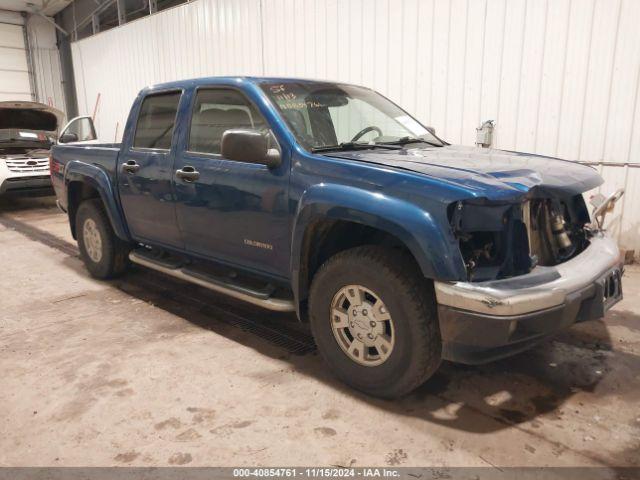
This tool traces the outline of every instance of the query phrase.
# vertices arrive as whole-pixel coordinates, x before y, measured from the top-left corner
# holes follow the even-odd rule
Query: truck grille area
[[[48,159],[47,157],[41,158],[36,158],[25,156],[9,156],[4,159],[8,169],[12,172],[18,173],[22,172],[26,173],[35,172],[48,172],[49,168]]]
[[[563,199],[533,199],[523,204],[523,214],[527,228],[528,241],[530,248],[530,254],[536,258],[536,264],[544,266],[551,266],[563,263],[583,251],[589,243],[583,226],[590,221],[582,195]]]

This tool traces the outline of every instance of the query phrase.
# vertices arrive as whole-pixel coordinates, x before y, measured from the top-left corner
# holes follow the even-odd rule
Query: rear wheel
[[[410,392],[431,376],[437,369],[441,361],[441,342],[435,301],[432,286],[422,276],[411,257],[405,253],[377,246],[362,246],[342,252],[329,259],[314,277],[310,294],[310,322],[319,351],[336,375],[344,382],[365,393],[384,398],[396,398]]]
[[[124,273],[128,266],[128,254],[131,248],[129,244],[116,236],[100,200],[95,198],[81,202],[76,215],[76,230],[80,255],[91,275],[96,278],[107,279],[116,277]]]

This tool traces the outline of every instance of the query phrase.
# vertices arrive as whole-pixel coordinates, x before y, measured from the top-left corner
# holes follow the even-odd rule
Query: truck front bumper
[[[492,361],[524,350],[553,333],[574,323],[603,317],[605,312],[622,298],[622,263],[619,251],[614,241],[602,233],[591,238],[590,244],[583,252],[565,263],[551,267],[536,266],[529,274],[507,279],[482,282],[434,282],[443,346],[443,355],[445,359],[462,363],[475,364]]]

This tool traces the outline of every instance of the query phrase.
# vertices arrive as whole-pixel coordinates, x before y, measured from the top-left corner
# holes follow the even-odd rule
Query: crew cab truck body
[[[392,102],[367,88],[335,83],[292,79],[235,77],[207,78],[164,84],[143,89],[132,106],[121,144],[59,145],[52,149],[51,172],[59,206],[68,213],[71,229],[89,271],[100,279],[122,274],[130,261],[276,311],[295,311],[301,321],[309,322],[320,352],[337,376],[357,389],[382,397],[398,397],[427,380],[443,359],[476,364],[518,352],[572,323],[600,317],[622,296],[620,255],[614,242],[590,219],[582,194],[603,182],[591,167],[542,156],[449,145]]]

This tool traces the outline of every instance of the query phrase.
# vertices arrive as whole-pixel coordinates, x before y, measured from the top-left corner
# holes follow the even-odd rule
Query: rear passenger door
[[[145,243],[182,249],[183,243],[177,224],[172,182],[174,157],[175,153],[172,147],[178,108],[183,93],[176,90],[149,94],[145,97],[140,107],[134,133],[129,138],[119,158],[118,184],[120,197],[128,227],[134,239]]]
[[[174,172],[178,222],[183,233],[186,250],[202,256],[277,276],[288,276],[289,260],[289,223],[287,199],[289,175],[288,159],[283,154],[281,166],[271,169],[264,165],[227,159],[220,154],[221,139],[225,130],[238,128],[259,130],[271,135],[272,147],[278,146],[258,108],[240,91],[232,88],[214,87],[197,89],[192,102],[191,121],[186,125],[185,143],[177,154]]]

